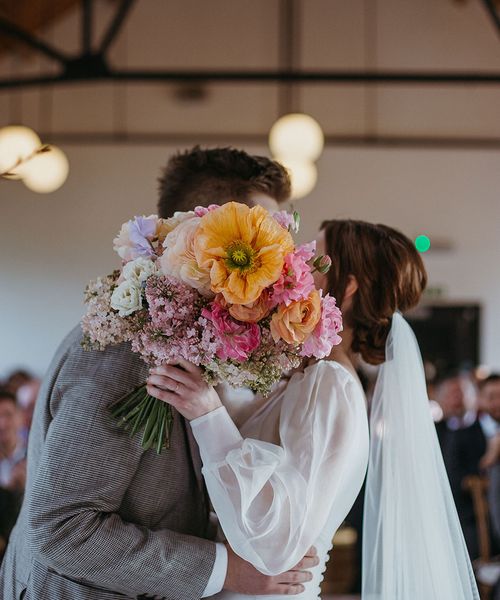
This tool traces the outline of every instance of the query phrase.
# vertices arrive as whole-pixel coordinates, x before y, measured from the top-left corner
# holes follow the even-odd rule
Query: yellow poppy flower
[[[264,208],[257,206],[250,208],[242,203],[230,202],[202,217],[194,245],[196,259],[200,267],[210,269],[211,288],[216,293],[222,293],[227,302],[235,304],[249,304],[257,300],[264,289],[277,281],[282,271],[285,256],[294,250],[294,244],[290,234]]]

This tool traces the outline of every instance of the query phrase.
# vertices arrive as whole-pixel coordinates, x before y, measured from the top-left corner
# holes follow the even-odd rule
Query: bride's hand
[[[151,369],[147,382],[147,390],[150,395],[171,405],[188,420],[192,420],[210,412],[222,406],[219,396],[213,387],[205,382],[202,376],[202,370],[198,367],[187,361],[180,359],[176,365],[166,365]]]

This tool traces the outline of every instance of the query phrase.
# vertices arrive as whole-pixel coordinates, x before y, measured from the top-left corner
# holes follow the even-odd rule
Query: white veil
[[[400,314],[395,313],[386,347],[386,361],[380,368],[371,408],[370,423],[371,438],[369,463],[365,497],[363,547],[363,600],[479,600],[479,595],[448,480],[429,407],[422,361],[418,344],[411,328]]]

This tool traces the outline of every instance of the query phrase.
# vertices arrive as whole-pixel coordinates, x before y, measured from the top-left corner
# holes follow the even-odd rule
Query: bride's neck
[[[341,334],[342,342],[338,345],[334,347],[328,358],[330,360],[334,360],[342,364],[348,363],[355,368],[356,366],[356,354],[352,351],[353,333],[352,328],[346,327]]]

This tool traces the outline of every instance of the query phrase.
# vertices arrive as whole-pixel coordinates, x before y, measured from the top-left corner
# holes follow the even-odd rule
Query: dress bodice
[[[256,399],[255,410],[238,431],[225,410],[221,409],[192,422],[204,464],[203,470],[209,492],[224,535],[236,552],[263,572],[273,574],[287,570],[295,565],[312,544],[317,548],[321,563],[312,570],[313,580],[305,585],[305,592],[297,597],[303,600],[312,600],[318,596],[333,536],[346,517],[361,488],[367,467],[369,443],[365,396],[359,383],[350,372],[337,362],[321,361],[295,374],[266,400]],[[221,591],[217,600],[249,600],[247,596]]]

